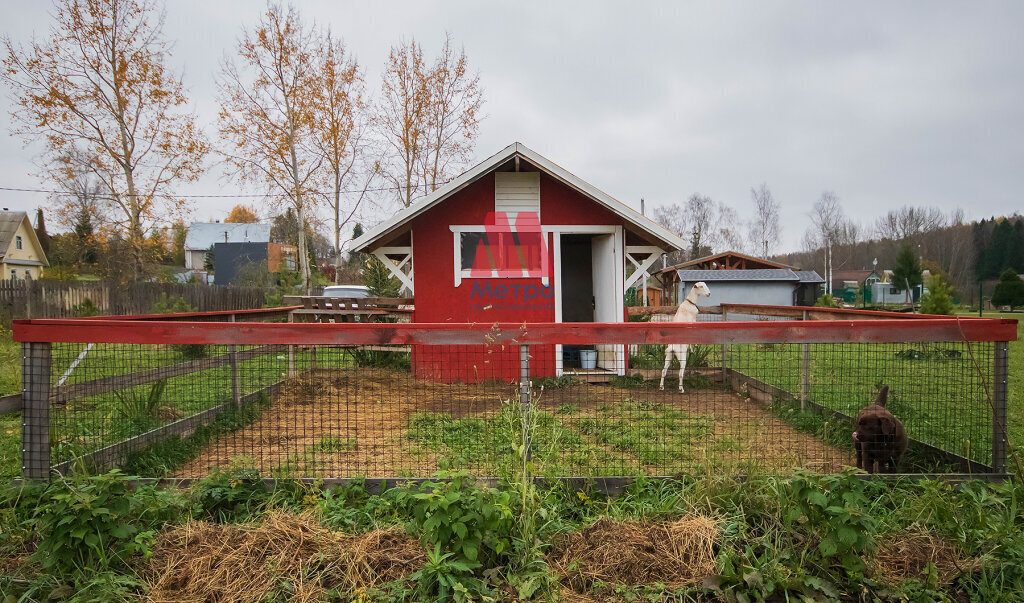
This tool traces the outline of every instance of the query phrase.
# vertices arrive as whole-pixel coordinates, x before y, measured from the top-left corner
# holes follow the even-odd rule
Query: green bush
[[[38,548],[33,557],[46,570],[59,576],[110,569],[126,569],[133,554],[148,556],[155,532],[165,524],[184,517],[186,508],[185,501],[176,491],[131,484],[134,479],[115,470],[105,474],[56,482],[41,492],[33,516],[39,539]]]
[[[444,550],[453,552],[458,559],[475,564],[482,560],[494,562],[508,549],[512,517],[509,505],[509,494],[494,488],[479,487],[467,472],[439,472],[435,476],[445,481],[426,481],[417,488],[401,491],[396,495],[396,503],[412,516],[411,525],[415,530],[421,532],[424,543],[432,546],[440,544]]]
[[[82,302],[73,306],[71,310],[75,317],[90,317],[99,315],[99,309],[90,298],[85,298]]]
[[[198,516],[225,523],[248,519],[262,512],[271,499],[272,491],[256,469],[237,466],[233,466],[225,470],[215,470],[196,484],[193,490],[192,499]]]
[[[816,307],[837,308],[840,306],[831,294],[826,293],[820,296],[816,301],[814,305]]]

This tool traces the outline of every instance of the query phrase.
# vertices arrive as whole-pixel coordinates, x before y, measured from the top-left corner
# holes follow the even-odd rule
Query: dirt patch
[[[414,379],[408,373],[392,369],[363,369],[345,370],[320,369],[302,374],[286,383],[271,405],[253,425],[221,437],[202,451],[199,456],[175,473],[175,477],[203,477],[213,468],[227,466],[239,458],[268,475],[278,471],[294,475],[342,477],[353,476],[413,476],[428,475],[437,469],[437,455],[408,445],[405,435],[410,416],[418,412],[446,413],[455,416],[489,416],[499,412],[502,399],[508,399],[514,390],[511,384],[491,383],[480,384],[444,383]]]
[[[603,517],[589,527],[570,534],[557,544],[548,558],[549,564],[557,576],[577,593],[586,593],[596,581],[637,586],[659,583],[673,589],[697,583],[716,572],[716,545],[719,535],[718,523],[712,518],[698,515],[685,517],[673,522],[621,522]]]
[[[471,446],[459,438],[490,437],[495,425],[465,425],[465,432],[449,432],[461,420],[489,420],[501,413],[502,401],[515,400],[517,384],[491,382],[477,384],[445,383],[416,379],[401,369],[317,369],[290,380],[254,424],[219,438],[175,474],[179,477],[203,477],[213,468],[223,468],[235,462],[257,468],[265,475],[340,477],[419,477],[431,475],[452,449],[427,443],[420,431],[409,429],[413,415],[440,415],[455,421],[442,427],[451,446]],[[706,470],[743,470],[745,462],[775,469],[802,467],[827,473],[853,463],[852,451],[830,447],[811,434],[802,433],[758,404],[724,389],[693,389],[684,394],[675,390],[631,389],[604,384],[583,384],[535,391],[535,408],[555,418],[555,428],[571,439],[560,443],[561,475],[618,475],[640,473],[665,475]],[[454,463],[477,472],[495,471],[494,463],[500,461],[494,440],[463,450]],[[613,422],[620,428],[616,443],[594,431]]]
[[[977,561],[962,554],[954,544],[936,535],[922,526],[914,526],[908,530],[882,539],[878,544],[878,550],[869,564],[874,574],[890,584],[897,584],[909,578],[924,578],[929,570],[929,564],[933,565],[936,576],[940,585],[948,585],[961,573],[975,569],[977,565]]]
[[[340,587],[347,589],[368,588],[405,577],[422,567],[426,555],[416,540],[395,531],[377,531],[357,536],[333,532],[323,527],[308,515],[278,513],[267,516],[262,523],[249,525],[223,525],[194,521],[166,530],[159,535],[144,575],[150,585],[150,599],[156,602],[213,601],[261,601],[276,590],[281,581],[288,580],[292,589],[290,601],[321,601],[327,588]]]

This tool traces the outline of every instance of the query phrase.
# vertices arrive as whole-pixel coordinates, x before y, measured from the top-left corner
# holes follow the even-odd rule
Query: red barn
[[[568,322],[624,322],[623,291],[650,272],[662,255],[685,246],[677,236],[520,143],[514,143],[355,240],[353,249],[379,256],[403,285],[405,294],[414,296],[414,323]],[[494,379],[518,379],[518,350],[447,349],[439,345],[413,350],[413,369],[417,377],[466,382]],[[582,371],[579,349],[560,345],[532,351],[531,374],[552,376]],[[597,346],[597,373],[625,374],[624,346]]]

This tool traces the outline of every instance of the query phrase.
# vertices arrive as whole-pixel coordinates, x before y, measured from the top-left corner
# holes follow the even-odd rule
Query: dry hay
[[[166,530],[159,535],[145,575],[150,587],[150,597],[154,602],[217,601],[261,601],[286,579],[291,586],[291,601],[320,601],[326,588],[337,586],[352,589],[368,588],[405,577],[422,567],[426,555],[416,540],[396,531],[381,530],[359,535],[343,534],[326,529],[308,514],[273,513],[258,524],[224,525],[193,521]]]
[[[878,549],[870,564],[874,574],[890,584],[898,584],[906,579],[926,577],[929,564],[933,564],[939,584],[947,585],[961,573],[972,570],[977,564],[976,560],[964,556],[953,543],[936,535],[922,526],[913,526],[906,531],[888,536],[879,542]]]
[[[619,584],[638,585],[664,584],[668,588],[676,588],[697,583],[716,572],[716,545],[719,535],[718,523],[711,517],[693,514],[673,522],[622,522],[603,517],[587,528],[570,534],[557,544],[548,557],[549,564],[557,576],[576,592],[585,592],[597,581]]]
[[[870,564],[875,574],[891,584],[897,584],[905,579],[925,577],[929,563],[934,565],[940,584],[948,584],[959,574],[974,569],[977,564],[976,560],[964,556],[953,543],[936,535],[922,526],[914,526],[903,532],[888,536],[879,542],[878,549]]]

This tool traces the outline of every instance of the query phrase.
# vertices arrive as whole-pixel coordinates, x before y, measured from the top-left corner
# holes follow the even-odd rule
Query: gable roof
[[[625,221],[667,246],[666,252],[684,248],[684,241],[663,227],[520,143],[516,142],[481,162],[411,206],[403,209],[390,219],[369,230],[353,242],[353,251],[367,251],[372,244],[393,233],[403,225],[497,168],[514,157],[519,156],[542,171],[607,209]]]
[[[185,242],[185,250],[208,250],[214,243],[235,242],[250,242],[267,243],[270,239],[271,225],[266,223],[194,223],[189,226]]]
[[[719,253],[699,258],[665,268],[661,272],[690,268],[712,270],[734,270],[738,268],[726,268],[731,264],[750,265],[754,268],[739,268],[740,270],[769,269],[780,269],[795,270],[795,267],[777,262],[751,256],[733,251],[726,251]],[[717,268],[710,268],[711,265],[717,265]]]
[[[0,211],[0,258],[5,257],[18,229],[22,223],[27,223],[27,229],[33,244],[43,259],[38,265],[49,266],[47,259],[33,227],[26,212],[20,211]]]

